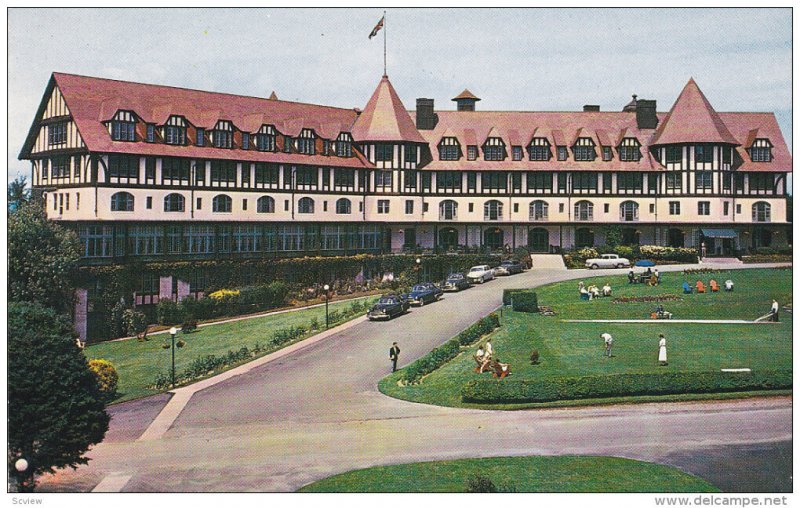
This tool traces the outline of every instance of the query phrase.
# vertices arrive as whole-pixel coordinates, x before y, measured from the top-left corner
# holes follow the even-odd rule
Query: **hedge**
[[[793,260],[791,255],[781,254],[757,254],[755,255],[750,255],[741,257],[742,262],[746,264],[757,263],[769,263],[792,262]]]
[[[533,313],[538,313],[538,299],[535,291],[529,290],[531,291],[524,291],[513,294],[512,301],[512,310],[520,312]]]
[[[598,257],[603,254],[612,253],[627,258],[633,263],[639,259],[648,259],[658,263],[698,263],[697,250],[692,248],[676,248],[663,246],[643,245],[626,246],[622,245],[617,247],[602,246],[582,248],[565,252],[563,256],[567,268],[584,268],[586,259]]]
[[[792,370],[784,369],[734,373],[715,371],[706,372],[636,373],[574,377],[558,377],[542,379],[505,379],[501,380],[483,379],[470,381],[461,388],[462,402],[487,404],[506,403],[526,403],[624,396],[681,394],[688,393],[710,393],[784,389],[792,388]]]
[[[403,369],[400,380],[406,384],[418,383],[421,378],[437,369],[458,355],[462,346],[468,346],[476,342],[482,337],[490,333],[500,325],[499,317],[494,312],[467,328],[441,346],[434,349],[426,355],[420,358]]]

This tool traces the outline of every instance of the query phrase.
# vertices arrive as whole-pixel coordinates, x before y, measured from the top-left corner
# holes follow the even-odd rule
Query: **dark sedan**
[[[414,286],[408,296],[409,304],[422,306],[440,299],[443,293],[443,291],[432,283],[422,283]]]
[[[408,311],[410,304],[402,295],[385,295],[380,298],[378,302],[371,307],[367,314],[368,320],[387,319],[385,320],[391,319],[396,316],[401,315]]]
[[[524,266],[519,262],[515,260],[505,260],[501,262],[499,267],[494,270],[497,275],[511,275],[515,274],[520,273],[524,270]]]
[[[455,273],[450,275],[449,275],[443,285],[443,291],[460,291],[467,288],[471,287],[470,283],[462,273]]]

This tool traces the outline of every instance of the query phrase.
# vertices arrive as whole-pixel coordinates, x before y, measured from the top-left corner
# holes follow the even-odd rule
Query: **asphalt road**
[[[536,270],[500,279],[458,293],[446,294],[442,301],[419,308],[390,322],[365,322],[304,349],[195,394],[168,432],[158,442],[135,442],[169,397],[164,395],[115,406],[107,440],[90,452],[91,464],[44,479],[40,491],[90,490],[109,474],[132,475],[122,491],[232,492],[237,491],[292,491],[312,481],[352,469],[384,464],[480,456],[582,454],[622,456],[671,464],[704,477],[727,491],[739,491],[747,485],[772,485],[778,490],[791,490],[791,397],[767,398],[722,402],[627,405],[592,408],[520,411],[487,411],[437,407],[396,400],[378,393],[376,384],[391,369],[387,351],[394,340],[401,346],[400,365],[407,364],[442,343],[500,304],[502,290],[594,275],[599,272]],[[763,464],[751,461],[746,483],[736,451],[757,445]],[[616,278],[622,285],[626,271],[609,270]],[[772,479],[772,483],[758,483],[759,473]]]

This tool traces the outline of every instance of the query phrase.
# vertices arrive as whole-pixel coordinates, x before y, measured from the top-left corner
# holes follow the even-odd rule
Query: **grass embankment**
[[[209,355],[222,356],[230,350],[235,351],[245,346],[252,350],[257,342],[263,347],[257,356],[263,356],[319,332],[308,332],[298,339],[278,346],[270,345],[270,340],[276,330],[300,326],[307,327],[314,318],[324,327],[325,319],[325,306],[311,308],[202,327],[187,335],[179,333],[178,338],[185,339],[186,345],[175,352],[176,372],[180,373],[196,359]],[[160,392],[152,387],[158,374],[168,372],[171,367],[171,350],[161,347],[171,338],[167,333],[149,337],[149,341],[141,342],[134,339],[101,343],[89,346],[84,351],[88,359],[102,358],[111,361],[120,376],[117,395],[113,402],[120,402],[154,394]],[[350,300],[329,304],[329,312],[346,310],[351,304]],[[375,301],[378,297],[367,297],[369,302]]]
[[[783,312],[781,324],[737,324],[667,323],[655,320],[645,323],[564,323],[562,319],[646,319],[656,304],[643,302],[613,303],[613,298],[675,294],[681,299],[662,303],[666,310],[673,313],[675,319],[737,319],[752,320],[768,312],[773,296],[782,306],[791,302],[791,270],[753,269],[685,276],[678,272],[662,274],[662,285],[655,287],[628,284],[625,276],[611,275],[583,279],[586,284],[594,283],[601,287],[607,280],[613,288],[613,297],[584,301],[579,300],[576,280],[548,285],[537,289],[540,305],[552,306],[556,317],[505,311],[501,328],[492,335],[497,358],[512,365],[512,375],[506,379],[539,379],[632,373],[718,372],[721,368],[749,368],[755,370],[791,369],[791,316]],[[513,408],[565,405],[561,403],[486,405],[464,404],[461,400],[461,388],[469,381],[491,376],[475,374],[473,355],[477,345],[470,348],[416,385],[398,386],[400,372],[383,379],[379,388],[386,394],[407,400],[447,406]],[[693,284],[699,278],[707,283],[711,277],[721,283],[730,277],[735,283],[735,292],[727,292],[682,295],[681,284],[685,280]],[[695,397],[682,394],[657,397],[611,398],[577,401],[571,403],[665,400],[684,400]],[[659,332],[666,335],[669,365],[662,367],[657,361]],[[603,342],[598,335],[606,331],[614,337],[613,358],[602,358]],[[533,348],[540,352],[540,364],[531,366],[529,357]],[[695,398],[709,398],[707,394]]]
[[[466,492],[466,481],[478,474],[488,477],[500,491],[525,493],[582,492],[720,492],[717,488],[705,481],[673,467],[622,458],[583,456],[525,457],[506,457],[427,462],[368,468],[330,477],[301,488],[299,492],[326,492],[449,493]]]

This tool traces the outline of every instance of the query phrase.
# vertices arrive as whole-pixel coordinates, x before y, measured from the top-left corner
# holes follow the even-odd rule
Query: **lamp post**
[[[171,384],[174,389],[175,383],[175,338],[177,333],[177,329],[174,326],[170,328],[169,332],[171,336],[172,363],[171,370]]]
[[[329,327],[329,311],[328,313],[329,306],[328,308],[329,302],[329,291],[330,287],[328,284],[324,284],[323,288],[325,292],[325,301],[326,323],[326,331]]]
[[[418,278],[417,283],[419,284],[421,281],[421,258],[417,257],[415,261],[416,263],[416,267],[418,275]]]

